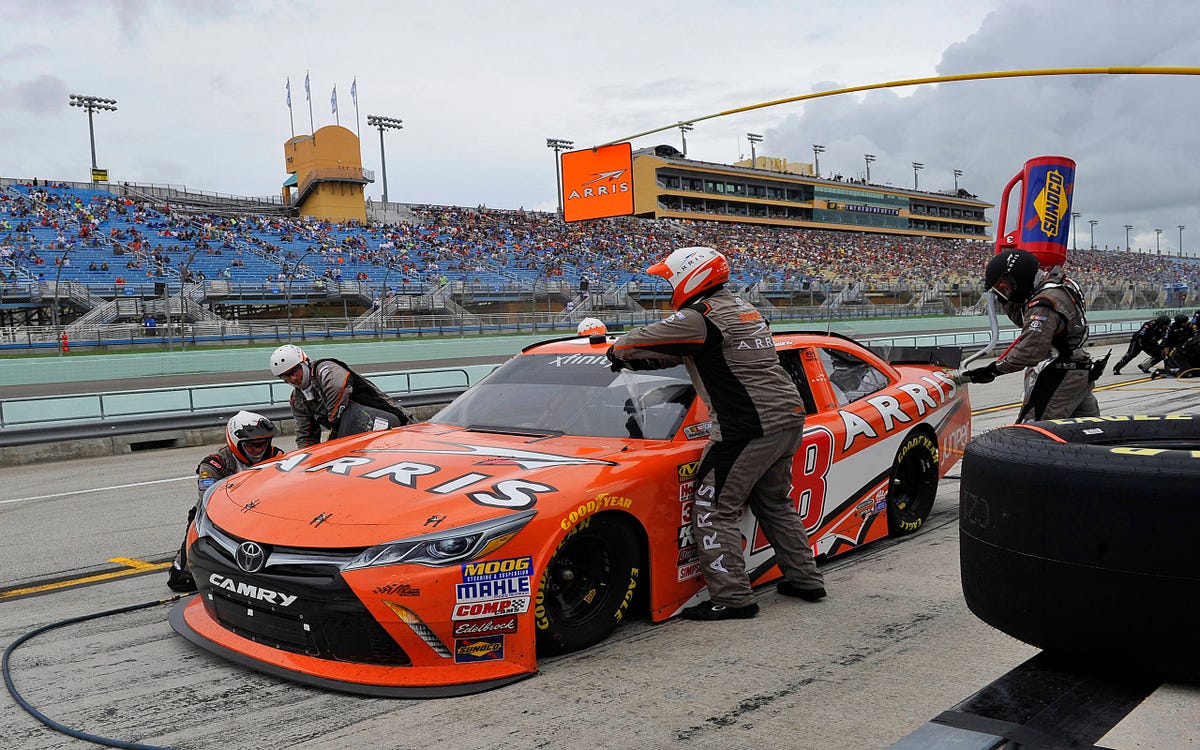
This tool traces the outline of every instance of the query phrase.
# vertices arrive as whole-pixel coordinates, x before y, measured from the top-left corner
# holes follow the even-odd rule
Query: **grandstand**
[[[293,217],[278,203],[144,185],[102,185],[0,179],[0,343],[56,342],[60,328],[74,341],[103,340],[109,327],[122,331],[117,338],[142,339],[147,318],[156,318],[155,336],[168,327],[193,339],[263,335],[264,326],[287,333],[294,324],[363,335],[427,328],[504,327],[505,323],[566,327],[586,314],[617,321],[656,318],[669,296],[664,282],[644,272],[668,248],[696,244],[713,246],[731,256],[734,288],[775,320],[874,315],[970,314],[977,311],[980,272],[993,249],[987,241],[670,218],[648,219],[625,217],[578,224],[565,224],[553,213],[422,205],[388,206],[389,220],[334,222]],[[1181,305],[1200,275],[1195,261],[1096,249],[1072,253],[1070,271],[1084,285],[1093,309]]]

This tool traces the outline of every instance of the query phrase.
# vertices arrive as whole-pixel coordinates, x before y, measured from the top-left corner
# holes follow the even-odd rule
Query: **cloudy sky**
[[[311,80],[311,117],[317,128],[336,123],[329,99],[337,85],[340,125],[362,132],[364,165],[381,181],[379,132],[365,125],[368,113],[402,119],[404,129],[385,133],[389,198],[398,201],[550,210],[556,206],[554,154],[545,147],[548,136],[589,146],[739,107],[832,89],[917,78],[1007,70],[1137,66],[1200,66],[1200,5],[1190,0],[1057,0],[845,0],[833,3],[796,0],[552,3],[527,0],[416,2],[221,0],[0,0],[0,177],[87,180],[90,166],[87,115],[67,105],[70,93],[116,98],[118,110],[95,115],[97,160],[114,181],[179,184],[200,190],[250,196],[277,195],[285,176],[282,145],[292,134],[312,132],[304,76]],[[1182,235],[1184,251],[1200,256],[1200,171],[1195,164],[1199,76],[1097,75],[951,83],[835,96],[705,120],[686,136],[689,157],[726,164],[750,155],[747,131],[765,135],[756,153],[811,163],[813,144],[822,144],[821,173],[862,177],[865,153],[872,153],[871,181],[913,187],[913,161],[926,165],[916,177],[922,190],[952,189],[957,168],[960,186],[996,204],[1007,181],[1034,155],[1063,154],[1077,161],[1077,245],[1124,246],[1127,223],[1131,246],[1176,253]],[[681,142],[677,128],[634,140],[634,148]],[[293,108],[288,114],[284,85],[290,76]],[[350,88],[357,81],[357,115]],[[367,192],[381,197],[379,180]]]

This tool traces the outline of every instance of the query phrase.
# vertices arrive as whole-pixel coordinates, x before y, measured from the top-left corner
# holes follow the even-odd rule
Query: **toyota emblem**
[[[266,553],[263,547],[256,542],[246,541],[239,545],[236,551],[235,560],[240,569],[248,573],[256,573],[262,569],[266,560]]]

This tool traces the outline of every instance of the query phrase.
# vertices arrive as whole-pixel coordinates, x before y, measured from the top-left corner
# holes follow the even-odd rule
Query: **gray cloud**
[[[1078,165],[1074,210],[1080,213],[1077,244],[1090,242],[1090,220],[1097,220],[1096,245],[1124,245],[1124,224],[1134,224],[1133,245],[1155,248],[1155,228],[1164,228],[1160,243],[1164,252],[1178,249],[1178,224],[1200,227],[1196,197],[1200,192],[1200,172],[1192,167],[1200,76],[1088,75],[947,83],[910,90],[870,92],[859,98],[837,97],[810,103],[800,113],[785,115],[769,133],[769,144],[808,161],[809,144],[819,141],[828,147],[821,164],[855,177],[865,172],[862,153],[875,153],[871,179],[912,188],[914,161],[926,164],[918,177],[922,189],[952,188],[954,168],[965,171],[959,185],[997,204],[1005,185],[1029,157],[1057,153],[1074,159]],[[1068,0],[1053,4],[1007,4],[988,15],[977,32],[947,48],[937,69],[938,76],[997,71],[1127,66],[1176,66],[1192,64],[1200,57],[1200,45],[1193,32],[1200,24],[1200,5],[1167,2],[1158,11],[1111,1]]]

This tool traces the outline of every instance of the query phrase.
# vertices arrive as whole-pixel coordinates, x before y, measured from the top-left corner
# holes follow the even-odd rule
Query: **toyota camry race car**
[[[189,641],[238,663],[295,681],[354,693],[404,697],[457,696],[496,687],[536,673],[538,656],[573,651],[597,643],[634,612],[661,622],[706,596],[691,527],[692,487],[710,421],[682,366],[641,372],[611,372],[603,335],[551,341],[528,347],[425,423],[353,436],[297,451],[229,477],[206,493],[188,535],[188,561],[200,593],[173,608],[170,624]],[[781,361],[800,389],[807,413],[803,446],[795,455],[793,496],[818,556],[830,557],[885,536],[916,532],[931,511],[939,478],[959,460],[970,437],[969,395],[954,382],[958,351],[910,349],[882,357],[844,336],[812,333],[777,333],[774,338]],[[748,512],[742,522],[750,581],[757,586],[780,577],[770,546]]]

